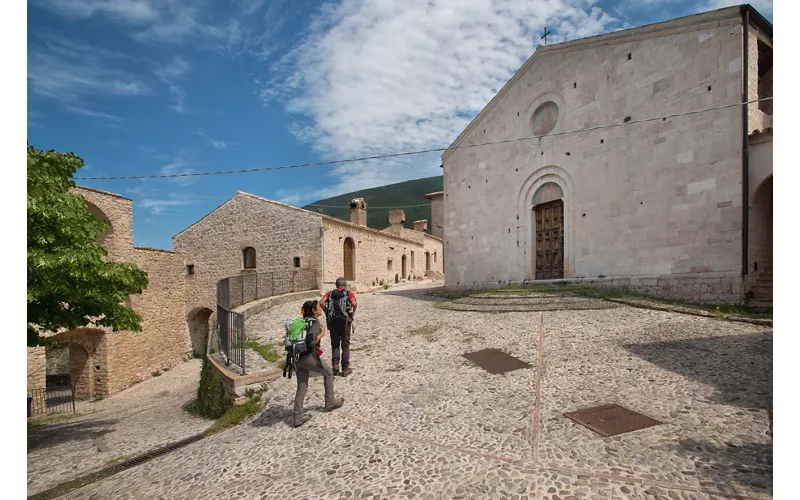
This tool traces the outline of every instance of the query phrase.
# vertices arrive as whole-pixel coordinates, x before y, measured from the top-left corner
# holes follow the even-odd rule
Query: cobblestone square
[[[296,381],[283,379],[272,382],[263,411],[253,420],[63,496],[71,499],[354,498],[525,498],[548,499],[621,498],[770,498],[772,483],[772,441],[768,413],[772,382],[771,331],[766,327],[625,306],[601,309],[495,313],[448,310],[436,307],[426,285],[410,285],[387,291],[359,294],[359,309],[351,344],[353,375],[336,379],[336,392],[347,399],[342,410],[322,413],[323,394],[321,378],[312,378],[305,404],[314,418],[297,430],[289,426]],[[612,402],[659,420],[665,424],[606,438],[564,417],[563,413]],[[296,315],[299,303],[272,308],[247,320],[248,334],[262,342],[279,342],[284,320]],[[485,348],[499,349],[530,364],[531,368],[492,376],[461,356]],[[178,415],[166,414],[156,426],[187,428]],[[330,358],[330,346],[326,339],[323,356]],[[29,450],[29,468],[34,461]]]

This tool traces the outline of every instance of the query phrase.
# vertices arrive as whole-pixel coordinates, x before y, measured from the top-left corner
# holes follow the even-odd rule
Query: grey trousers
[[[294,416],[302,415],[304,402],[308,386],[309,376],[311,372],[319,373],[323,375],[324,379],[325,395],[325,405],[327,406],[333,403],[335,399],[334,388],[334,379],[332,369],[326,362],[318,357],[315,352],[301,357],[296,363],[296,370],[297,388],[294,407]]]

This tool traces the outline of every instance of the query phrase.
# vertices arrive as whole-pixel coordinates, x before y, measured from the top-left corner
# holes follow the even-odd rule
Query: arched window
[[[254,248],[250,247],[247,247],[242,250],[243,262],[243,269],[256,269],[256,252]]]

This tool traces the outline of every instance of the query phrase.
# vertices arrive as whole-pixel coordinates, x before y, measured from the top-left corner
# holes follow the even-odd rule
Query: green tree
[[[123,304],[128,294],[140,294],[148,285],[147,274],[130,263],[103,261],[106,251],[96,240],[110,226],[108,222],[94,217],[89,211],[82,196],[70,193],[69,189],[76,186],[72,178],[76,171],[83,167],[83,160],[74,154],[54,151],[39,151],[29,146],[27,152],[27,340],[28,347],[48,344],[42,333],[69,330],[85,326],[105,326],[114,330],[141,331],[141,317]]]

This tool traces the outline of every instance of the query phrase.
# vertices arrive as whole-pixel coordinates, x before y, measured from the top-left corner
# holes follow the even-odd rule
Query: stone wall
[[[193,265],[194,274],[187,276],[187,290],[186,313],[202,306],[216,311],[216,285],[219,280],[228,277],[294,268],[294,257],[300,257],[300,268],[319,269],[321,250],[321,215],[246,193],[239,192],[225,203],[173,238],[174,249],[185,254],[186,264]],[[242,251],[247,246],[256,250],[256,268],[243,270]]]
[[[141,332],[116,332],[109,335],[110,346],[108,360],[110,380],[109,393],[113,394],[133,384],[151,377],[153,372],[170,368],[185,359],[190,350],[189,334],[183,305],[185,301],[184,256],[175,252],[134,247],[131,261],[148,274],[149,285],[140,296],[130,296],[131,306],[143,319]]]
[[[741,262],[741,108],[733,107],[653,122],[640,123],[583,133],[554,135],[566,131],[650,118],[739,102],[742,71],[742,28],[738,9],[729,9],[651,26],[537,49],[534,55],[460,136],[454,146],[531,136],[533,114],[542,103],[553,102],[559,109],[555,127],[542,139],[466,149],[452,149],[444,154],[446,285],[533,279],[535,275],[535,222],[532,207],[535,190],[549,182],[557,184],[564,193],[564,258],[565,278],[691,275],[710,272],[709,276],[739,274]]]
[[[443,238],[444,218],[444,208],[443,206],[444,192],[429,193],[425,196],[431,201],[431,234],[440,238]]]
[[[173,252],[133,247],[132,201],[117,194],[81,187],[72,191],[84,197],[92,214],[111,222],[111,228],[99,238],[108,253],[107,260],[133,263],[147,273],[149,284],[142,294],[129,296],[127,305],[143,317],[142,332],[114,332],[104,328],[83,328],[56,334],[56,340],[70,349],[70,368],[77,398],[84,399],[110,396],[137,382],[150,377],[153,371],[172,366],[183,359],[188,349],[187,330],[183,310],[185,295],[183,256]]]
[[[406,256],[406,276],[423,276],[425,272],[424,254],[426,246],[434,251],[441,253],[441,241],[434,238],[427,244],[428,238],[422,233],[406,229],[402,234],[414,233],[415,240],[406,239],[391,233],[366,228],[325,216],[323,220],[325,238],[324,243],[324,282],[331,283],[337,278],[343,276],[344,258],[344,241],[351,237],[355,245],[355,282],[369,286],[382,280],[386,283],[394,283],[395,275],[402,280],[402,258]],[[414,266],[411,265],[411,252],[414,252]]]
[[[41,389],[46,387],[46,366],[45,347],[34,347],[36,348],[27,347],[27,390]]]

